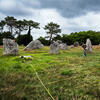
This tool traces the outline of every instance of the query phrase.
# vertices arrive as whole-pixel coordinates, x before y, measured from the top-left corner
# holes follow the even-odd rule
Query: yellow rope
[[[55,100],[53,96],[52,96],[50,92],[47,88],[43,83],[35,69],[32,65],[30,66],[32,66],[37,77],[40,82],[47,92],[52,99],[53,100]]]

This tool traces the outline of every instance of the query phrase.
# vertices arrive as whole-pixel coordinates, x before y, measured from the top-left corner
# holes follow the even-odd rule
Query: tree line
[[[8,16],[6,17],[2,20],[0,22],[0,45],[2,45],[2,42],[3,38],[7,38],[16,39],[17,43],[20,45],[26,45],[33,40],[32,34],[31,34],[33,29],[35,28],[36,29],[40,29],[40,24],[41,23],[30,20],[22,19],[24,20],[18,20],[12,16]],[[48,24],[44,26],[44,30],[46,31],[47,35],[46,37],[41,37],[37,39],[39,40],[45,45],[49,45],[53,42],[51,41],[61,40],[63,42],[68,44],[69,45],[70,45],[77,41],[81,44],[82,42],[86,42],[86,39],[89,38],[90,38],[93,44],[96,45],[100,44],[100,32],[90,31],[92,30],[86,31],[84,31],[72,33],[68,35],[69,34],[65,34],[59,35],[60,32],[61,34],[61,30],[60,25],[59,25],[56,23],[51,22],[49,23]],[[25,33],[27,34],[22,34]]]

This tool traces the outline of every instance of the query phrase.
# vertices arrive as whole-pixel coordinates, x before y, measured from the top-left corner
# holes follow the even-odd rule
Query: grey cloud
[[[0,7],[0,12],[5,13],[9,15],[10,13],[10,15],[13,14],[11,15],[24,16],[31,15],[31,13],[30,9],[36,9],[49,8],[53,8],[57,9],[58,12],[63,16],[69,18],[80,16],[85,14],[89,12],[100,12],[100,0],[19,0],[21,1],[17,0],[13,0],[15,3],[16,4],[14,8],[5,9],[2,7]],[[0,0],[1,3],[2,0]]]
[[[14,9],[16,8],[12,9],[6,10],[1,10],[1,12],[5,14],[7,16],[27,16],[31,15],[31,12],[30,11],[26,11],[21,9],[22,10],[18,9]]]
[[[32,0],[30,0],[31,2],[27,1],[29,0],[25,0],[25,3],[24,0],[20,1],[16,0],[13,0],[14,2],[13,8],[12,6],[9,6],[10,2],[8,5],[8,8],[6,5],[6,8],[4,4],[4,8],[2,4],[1,6],[1,2],[2,0],[0,0],[0,12],[6,15],[6,16],[10,15],[8,16],[31,16],[32,12],[31,10],[33,10],[31,8],[33,7],[30,7],[30,4],[33,4],[31,3],[32,1]],[[5,2],[9,2],[7,1],[5,1]],[[32,6],[33,5],[31,5],[31,6]],[[3,1],[3,2],[4,2],[4,1]]]
[[[41,7],[41,4],[39,0],[21,0],[20,4],[21,3],[23,3],[25,7],[28,7],[38,9]]]
[[[95,12],[99,12],[100,10],[100,0],[40,0],[41,4],[43,8],[55,8],[65,17],[74,17],[82,15],[87,13],[91,11]]]

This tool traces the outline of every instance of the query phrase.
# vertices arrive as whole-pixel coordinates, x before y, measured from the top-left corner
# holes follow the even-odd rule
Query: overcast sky
[[[84,31],[91,30],[100,31],[100,0],[0,0],[0,20],[6,17],[7,16],[13,16],[18,19],[24,19],[36,21],[40,23],[40,25],[41,29],[37,30],[35,28],[32,32],[33,38],[35,39],[41,36],[43,36],[44,37],[46,33],[45,32],[43,29],[44,26],[48,23],[52,21],[59,24],[60,25],[62,30],[62,34],[68,34],[72,32]]]

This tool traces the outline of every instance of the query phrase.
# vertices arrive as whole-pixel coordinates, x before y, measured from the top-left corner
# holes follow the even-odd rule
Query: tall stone
[[[10,39],[4,38],[3,41],[3,55],[17,55],[18,53],[18,44],[14,41],[16,40],[12,40]]]
[[[60,52],[60,47],[58,42],[52,42],[54,43],[50,45],[50,53],[53,54],[59,54]]]
[[[30,50],[39,49],[44,47],[42,43],[38,40],[34,40],[36,41],[31,41],[24,49],[25,51]]]
[[[87,47],[87,51],[90,52],[92,52],[93,51],[92,46],[91,40],[89,39],[87,39],[86,43]]]

